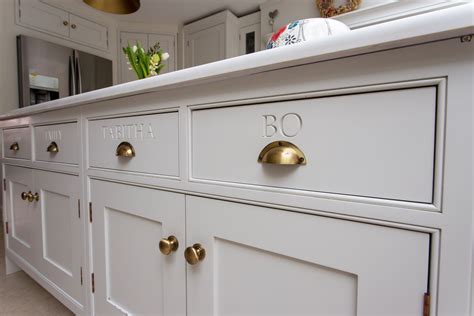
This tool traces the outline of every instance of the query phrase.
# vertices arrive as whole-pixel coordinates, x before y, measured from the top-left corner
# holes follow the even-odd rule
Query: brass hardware
[[[102,11],[109,13],[120,14],[130,14],[137,11],[140,7],[140,0],[112,0],[114,1],[108,0],[83,0],[83,2],[96,9]]]
[[[91,287],[92,293],[95,293],[95,280],[94,273],[92,273],[91,276]]]
[[[430,316],[430,310],[431,302],[431,298],[429,293],[425,293],[424,296],[423,314],[423,316]]]
[[[461,39],[461,43],[471,42],[472,41],[472,37],[474,36],[470,35],[464,35],[466,36],[462,36]]]
[[[27,198],[29,202],[30,202],[37,201],[35,202],[39,201],[39,199],[40,197],[38,193],[33,194],[30,190],[27,194]]]
[[[81,210],[80,199],[78,199],[78,218],[81,218]]]
[[[14,142],[10,147],[10,150],[14,151],[18,151],[20,149],[19,146],[18,142]]]
[[[123,142],[119,144],[116,150],[116,156],[121,157],[135,157],[135,152],[134,148],[130,143],[126,142]]]
[[[295,145],[289,142],[283,141],[275,141],[266,146],[260,153],[258,158],[258,162],[263,163],[269,164],[286,165],[306,165],[307,161],[305,156],[303,152]]]
[[[75,24],[71,24],[71,28],[74,29],[76,29],[76,25]]]
[[[7,183],[5,178],[3,179],[3,183],[4,191],[8,190],[7,189]]]
[[[178,240],[176,237],[171,235],[167,238],[164,238],[160,240],[159,245],[160,252],[165,255],[169,255],[173,252],[177,251],[179,244]]]
[[[21,199],[23,200],[27,200],[28,196],[28,193],[24,192],[22,192],[21,195]]]
[[[6,228],[5,226],[6,232],[6,234],[9,234],[9,223],[7,222],[5,222]]]
[[[49,146],[47,148],[47,152],[54,153],[55,153],[59,152],[59,148],[56,142],[52,141],[54,142],[51,142]]]
[[[80,283],[82,287],[83,284],[83,269],[81,265],[80,270]]]
[[[204,260],[206,253],[205,249],[198,242],[191,247],[186,248],[184,254],[186,260],[188,264],[193,265],[195,265],[200,262]]]
[[[89,220],[91,224],[93,222],[92,211],[92,202],[89,202]]]
[[[64,20],[63,23],[64,26],[66,26],[70,23],[68,21]]]

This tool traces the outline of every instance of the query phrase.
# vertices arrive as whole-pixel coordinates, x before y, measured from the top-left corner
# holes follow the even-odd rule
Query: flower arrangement
[[[161,49],[159,43],[157,43],[146,51],[140,44],[137,40],[136,46],[135,44],[132,48],[129,43],[128,46],[123,48],[123,51],[126,56],[128,60],[129,70],[133,70],[137,74],[138,79],[142,79],[158,75],[165,66],[164,62],[169,58],[169,54]]]

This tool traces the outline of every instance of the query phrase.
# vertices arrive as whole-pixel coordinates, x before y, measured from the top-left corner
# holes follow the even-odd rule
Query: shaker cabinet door
[[[37,201],[28,201],[27,194],[33,191],[33,174],[31,169],[6,165],[5,168],[5,177],[7,186],[6,191],[6,208],[8,227],[7,249],[12,251],[34,266],[36,261],[36,256],[38,246],[39,228],[38,223],[40,219],[36,210]]]
[[[80,182],[78,176],[68,175],[36,170],[34,175],[36,191],[39,195],[37,205],[40,218],[38,222],[40,233],[38,237],[41,245],[37,269],[78,302],[82,303],[83,299],[81,280],[82,252],[83,250],[82,217],[79,212]]]
[[[418,316],[423,314],[423,298],[428,284],[430,238],[428,234],[406,230],[318,216],[308,215],[189,196],[186,201],[187,245],[188,259],[195,265],[187,264],[187,287],[188,315],[367,315],[409,315]]]
[[[96,315],[186,315],[185,288],[185,266],[182,251],[185,241],[184,225],[185,221],[185,195],[127,185],[91,180],[93,269],[95,290],[94,298]],[[176,240],[172,242],[170,236],[174,236]]]
[[[185,67],[187,68],[222,60],[226,58],[225,28],[225,24],[221,24],[199,31],[186,35],[185,62]]]

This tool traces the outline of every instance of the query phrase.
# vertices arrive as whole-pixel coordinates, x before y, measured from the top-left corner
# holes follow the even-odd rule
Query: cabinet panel
[[[184,195],[126,185],[93,180],[91,184],[91,196],[93,211],[92,233],[93,237],[93,265],[95,280],[95,313],[103,315],[123,314],[160,315],[186,315],[185,290],[185,269],[181,246],[174,252],[166,256],[160,253],[159,246],[160,239],[173,235],[184,245],[185,205]]]
[[[433,199],[434,162],[437,103],[437,87],[429,87],[361,93],[357,94],[209,109],[192,111],[192,178],[225,182],[312,191],[431,203]],[[279,141],[291,142],[305,154],[305,165],[284,165],[258,163],[259,155],[266,146]],[[285,155],[290,156],[291,152],[283,144],[272,151],[276,156],[279,150],[285,150]]]
[[[26,1],[18,1],[19,9],[19,20],[20,24],[51,33],[67,37],[69,36],[69,13],[65,11],[50,6],[38,0],[30,0]]]
[[[79,150],[81,146],[78,127],[78,123],[67,123],[65,124],[59,124],[43,126],[38,126],[34,128],[35,134],[35,159],[39,161],[55,162],[60,163],[79,164]]]
[[[428,282],[430,238],[429,234],[349,221],[288,212],[260,207],[187,196],[186,222],[187,246],[198,242],[206,249],[206,257],[196,265],[187,267],[188,315],[235,315],[236,310],[241,315],[421,315],[423,311],[423,298]]]
[[[31,136],[29,127],[21,127],[23,128],[7,129],[3,131],[3,139],[4,153],[5,157],[10,158],[27,159],[31,159]]]
[[[9,230],[7,241],[8,243],[8,248],[33,265],[36,263],[35,257],[39,244],[37,241],[39,236],[38,225],[39,218],[35,208],[36,202],[30,202],[22,197],[22,193],[26,193],[34,190],[33,185],[33,174],[31,169],[11,166],[5,166],[5,178],[7,183],[6,202],[6,211]]]
[[[178,112],[156,114],[89,121],[89,146],[90,166],[94,167],[129,171],[156,174],[175,177],[179,176],[179,131]],[[134,156],[127,157],[117,156],[117,148],[125,142],[133,148]]]
[[[225,24],[221,24],[187,35],[187,48],[185,51],[186,67],[191,67],[226,59],[225,27]]]
[[[108,49],[108,36],[107,27],[101,25],[82,18],[72,14],[70,14],[70,23],[71,27],[70,36],[71,39],[89,46],[95,47],[103,49]]]
[[[34,177],[40,202],[38,211],[41,217],[40,224],[40,237],[41,251],[39,259],[38,268],[44,275],[76,300],[82,302],[81,268],[82,264],[82,251],[83,247],[82,222],[79,211],[80,182],[77,176],[68,175],[42,171],[34,171]]]

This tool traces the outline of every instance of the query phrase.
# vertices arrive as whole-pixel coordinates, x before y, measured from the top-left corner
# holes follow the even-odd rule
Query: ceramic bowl
[[[306,19],[300,20],[287,24],[274,33],[267,44],[267,49],[270,49],[294,44],[307,41],[311,41],[330,36],[351,31],[349,27],[340,21],[331,19],[317,18],[313,18],[311,19]]]

